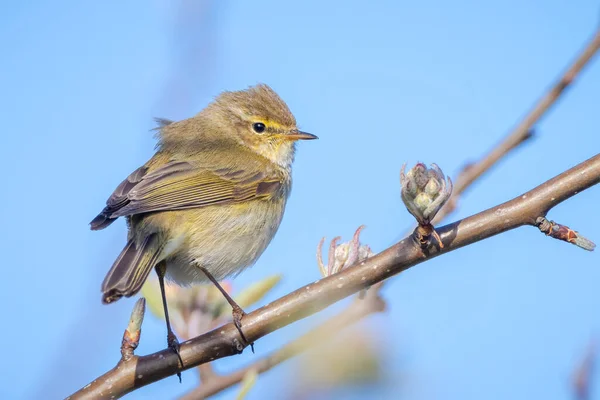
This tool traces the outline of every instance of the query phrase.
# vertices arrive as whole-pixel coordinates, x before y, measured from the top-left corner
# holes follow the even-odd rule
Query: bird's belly
[[[197,210],[193,215],[187,214],[185,224],[189,226],[182,245],[167,258],[167,274],[170,279],[181,285],[187,285],[197,282],[206,282],[207,278],[198,266],[204,267],[218,280],[237,274],[253,264],[260,256],[266,248],[275,234],[280,224],[284,208],[272,202],[262,202],[256,204],[241,206],[236,205],[215,207]]]

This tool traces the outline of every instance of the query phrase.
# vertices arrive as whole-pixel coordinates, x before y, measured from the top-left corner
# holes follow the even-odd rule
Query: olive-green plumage
[[[179,284],[189,284],[207,279],[198,267],[204,267],[218,280],[240,272],[255,262],[265,249],[279,227],[291,186],[291,172],[296,140],[317,137],[297,130],[295,119],[286,105],[270,87],[261,84],[242,91],[222,93],[208,106],[194,117],[178,122],[159,120],[157,152],[146,164],[135,171],[116,188],[103,211],[90,223],[93,230],[103,229],[120,216],[127,217],[129,227],[128,242],[102,283],[103,301],[107,303],[138,292],[152,269],[160,262],[165,262],[167,276]]]

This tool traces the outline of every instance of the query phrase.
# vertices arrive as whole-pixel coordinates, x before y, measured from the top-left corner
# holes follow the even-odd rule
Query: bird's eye
[[[266,129],[266,128],[265,124],[259,122],[252,124],[253,130],[257,133],[263,133]]]

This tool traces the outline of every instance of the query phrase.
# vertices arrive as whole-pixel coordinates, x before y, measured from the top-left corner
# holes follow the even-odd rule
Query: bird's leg
[[[163,261],[156,265],[155,269],[158,277],[162,299],[166,323],[167,329],[167,339],[168,347],[173,350],[176,354],[183,368],[183,361],[179,352],[180,348],[179,342],[175,334],[173,333],[170,322],[167,304],[164,279],[166,271],[166,263]],[[181,372],[178,372],[177,375],[181,383]]]
[[[241,320],[246,314],[243,310],[235,301],[222,287],[214,277],[209,273],[207,269],[203,267],[199,267],[207,277],[217,288],[220,291],[232,308],[232,312],[233,322],[237,329],[243,341],[248,344],[248,342],[241,328]],[[254,352],[254,343],[249,343],[251,347],[253,354]]]

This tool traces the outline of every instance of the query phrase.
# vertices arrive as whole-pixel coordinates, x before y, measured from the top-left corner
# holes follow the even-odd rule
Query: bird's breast
[[[209,207],[201,209],[183,211],[187,214],[186,221],[178,229],[184,228],[186,238],[177,251],[172,252],[171,256],[167,261],[167,272],[173,280],[183,284],[206,280],[198,266],[206,267],[216,279],[220,280],[228,276],[236,274],[254,263],[266,248],[275,234],[282,219],[286,201],[284,197],[274,201],[256,201],[239,204]],[[181,233],[173,232],[172,237],[179,238]]]

